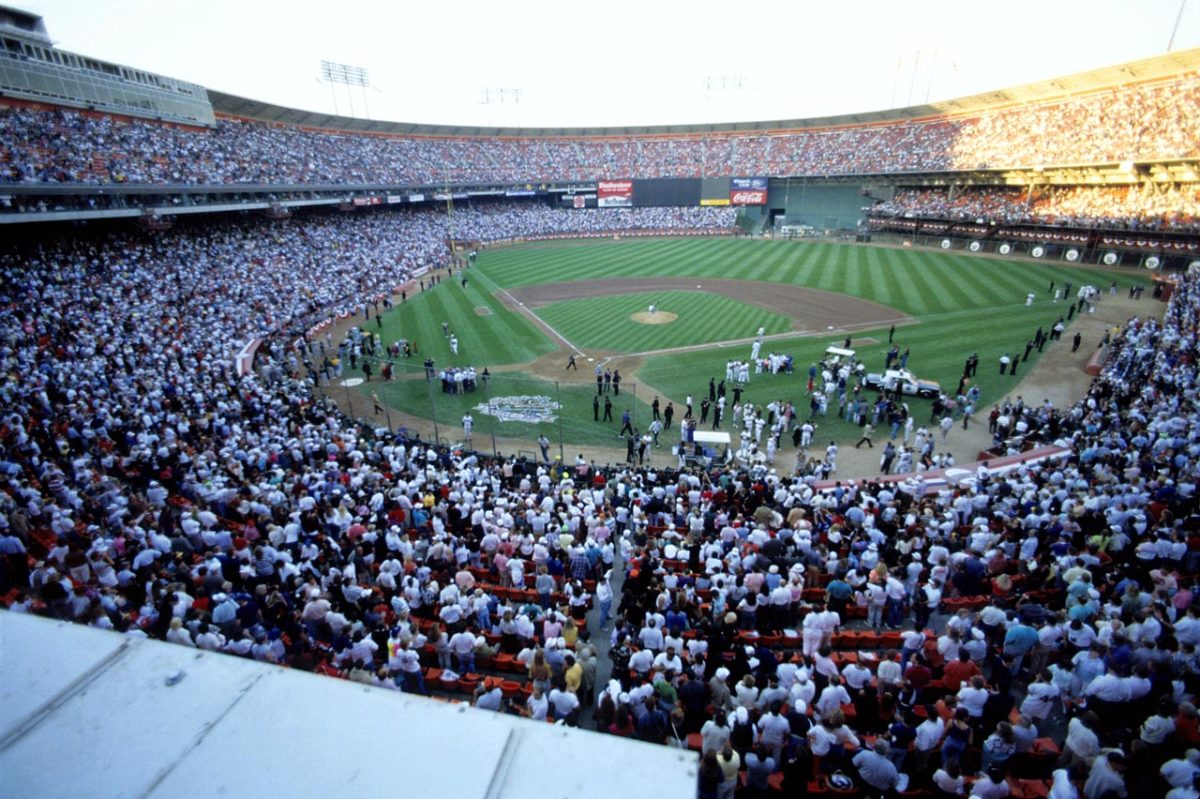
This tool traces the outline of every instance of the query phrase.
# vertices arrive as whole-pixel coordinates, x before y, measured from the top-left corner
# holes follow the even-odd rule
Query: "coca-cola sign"
[[[768,179],[764,177],[742,178],[731,178],[730,187],[730,203],[734,205],[763,205],[767,204],[768,184]]]
[[[733,191],[730,195],[730,203],[733,205],[765,205],[767,201],[767,191],[752,190],[754,191]]]

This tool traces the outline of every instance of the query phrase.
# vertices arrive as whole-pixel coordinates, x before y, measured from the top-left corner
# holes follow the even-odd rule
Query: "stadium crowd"
[[[734,225],[736,210],[729,207],[658,207],[575,209],[553,208],[538,204],[511,202],[456,206],[454,213],[454,233],[460,239],[489,241],[519,237],[530,237],[618,231],[666,230],[730,230]]]
[[[439,211],[380,212],[190,225],[153,236],[113,234],[14,246],[0,257],[0,591],[10,608],[415,692],[471,692],[478,707],[578,723],[582,714],[610,733],[701,749],[701,796],[759,795],[778,785],[798,790],[856,780],[868,793],[889,794],[899,780],[946,795],[1006,796],[1038,785],[1055,799],[1125,795],[1124,773],[1142,775],[1174,798],[1195,796],[1200,755],[1196,496],[1200,417],[1194,406],[1200,284],[1191,276],[1180,282],[1162,320],[1134,318],[1112,340],[1112,353],[1084,399],[1057,418],[1055,432],[1068,457],[993,475],[985,465],[965,484],[936,490],[914,476],[899,484],[843,483],[823,492],[809,479],[758,468],[704,471],[625,467],[601,471],[447,450],[354,423],[314,392],[310,374],[323,342],[271,335],[320,310],[346,310],[440,260],[449,224]],[[728,210],[576,211],[506,204],[457,211],[456,236],[482,239],[621,222],[686,226],[728,219]],[[237,376],[233,354],[252,336],[267,336],[255,373]],[[487,677],[503,663],[522,680]],[[617,596],[609,580],[615,568],[627,576]]]
[[[898,191],[892,199],[864,209],[873,215],[894,217],[948,219],[1001,224],[1035,224],[1142,231],[1200,232],[1200,186],[1190,184],[1172,187],[1142,184],[1133,186],[1092,186],[1054,187],[1038,191],[1031,200],[1026,189],[1005,187],[968,187],[952,198],[946,189],[905,189]]]
[[[255,184],[391,184],[423,186],[462,182],[528,182],[614,178],[698,177],[710,175],[823,175],[1011,167],[1193,157],[1200,153],[1200,76],[1190,74],[1155,83],[1123,85],[1102,91],[981,112],[976,115],[906,120],[867,125],[684,136],[576,137],[409,137],[312,130],[231,118],[221,118],[211,130],[65,110],[0,107],[0,182],[44,183]]]

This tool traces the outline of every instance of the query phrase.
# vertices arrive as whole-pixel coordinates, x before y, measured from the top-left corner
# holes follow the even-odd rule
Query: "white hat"
[[[794,703],[794,707],[797,713],[804,714],[807,712],[807,706],[804,700],[797,698]]]
[[[716,670],[715,675],[718,679],[724,681],[728,679],[730,675],[730,671],[726,667],[721,667]]]
[[[749,715],[747,708],[740,706],[736,709],[735,716],[738,722],[744,724],[748,722]]]

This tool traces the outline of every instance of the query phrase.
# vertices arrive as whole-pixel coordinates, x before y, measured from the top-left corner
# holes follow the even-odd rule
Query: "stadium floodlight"
[[[338,85],[345,86],[351,109],[350,114],[354,116],[353,102],[350,87],[359,87],[362,91],[366,117],[370,119],[366,96],[366,89],[371,87],[369,72],[366,68],[323,60],[320,63],[320,71],[321,81],[329,83],[334,102],[335,113],[338,113],[336,92],[333,86]]]
[[[370,85],[369,72],[365,68],[321,60],[321,67],[322,77],[329,82],[342,84],[350,86],[368,87]]]
[[[495,124],[492,115],[492,107],[499,105],[500,126],[508,125],[507,112],[508,105],[514,107],[515,124],[519,127],[520,123],[520,103],[523,90],[518,88],[481,88],[481,104],[487,106],[488,120],[488,125]]]

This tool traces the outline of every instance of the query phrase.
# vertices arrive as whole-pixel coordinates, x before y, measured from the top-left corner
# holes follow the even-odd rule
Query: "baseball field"
[[[394,359],[396,379],[380,381],[378,364],[371,382],[357,387],[360,402],[370,408],[372,394],[398,415],[436,422],[441,438],[462,441],[462,415],[473,415],[475,447],[490,449],[489,435],[531,448],[539,433],[566,446],[617,447],[622,413],[628,409],[637,428],[647,428],[652,398],[673,402],[680,419],[686,395],[707,396],[709,378],[723,379],[728,359],[749,360],[753,338],[763,329],[762,357],[774,352],[792,356],[793,374],[752,374],[742,399],[761,405],[780,398],[797,404],[801,418],[808,416],[807,372],[829,345],[842,345],[847,337],[869,370],[882,371],[891,326],[896,347],[909,351],[907,367],[922,379],[936,381],[953,393],[967,357],[976,352],[981,360],[976,378],[984,407],[1000,398],[1038,361],[1036,347],[1014,375],[999,375],[998,360],[1006,353],[1020,357],[1039,326],[1048,331],[1068,310],[1050,287],[1095,285],[1107,295],[1113,280],[1122,293],[1133,283],[1149,283],[1141,274],[1040,262],[872,246],[741,239],[658,239],[654,240],[554,242],[484,250],[464,275],[444,276],[438,285],[418,291],[368,327],[388,344],[402,338],[416,342],[417,354]],[[450,367],[488,368],[490,379],[471,393],[445,394],[440,380],[426,381],[422,361],[432,356],[438,370]],[[596,365],[621,373],[620,395],[611,394],[613,422],[595,421]],[[820,422],[823,438],[851,439],[857,429],[836,419],[836,404]],[[928,400],[907,399],[919,422],[928,418]],[[453,354],[443,324],[458,338],[458,354]],[[574,352],[578,369],[565,368]]]

